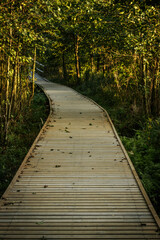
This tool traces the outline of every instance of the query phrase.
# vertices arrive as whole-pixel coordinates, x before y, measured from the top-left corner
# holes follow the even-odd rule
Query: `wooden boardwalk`
[[[146,194],[110,120],[106,112],[98,106],[73,90],[67,87],[45,81],[39,77],[38,83],[43,87],[50,98],[51,112],[48,120],[36,140],[10,185],[4,194],[1,201],[0,216],[0,240],[13,239],[36,239],[47,240],[52,239],[56,240],[61,239],[69,240],[108,239],[114,240],[121,239],[160,239],[159,230],[159,220]]]

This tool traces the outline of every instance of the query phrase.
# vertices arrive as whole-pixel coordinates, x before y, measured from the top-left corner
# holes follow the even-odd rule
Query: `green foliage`
[[[143,130],[137,130],[136,133],[135,137],[132,138],[122,137],[122,140],[127,150],[142,181],[144,186],[152,201],[152,202],[156,208],[157,211],[160,215],[160,208],[159,204],[160,200],[160,188],[159,190],[160,182],[160,140],[159,142],[160,136],[160,120],[159,118],[155,120],[149,119],[148,121],[143,128]]]
[[[29,1],[22,0],[18,1],[2,0],[0,4],[0,67],[0,133],[1,131],[0,139],[4,144],[7,139],[9,126],[16,118],[31,101],[34,94],[34,74],[32,78],[33,84],[29,84],[29,76],[32,67],[34,73],[36,59],[36,50],[39,55],[44,51],[45,47],[44,42],[47,38],[44,33],[46,30],[46,25],[49,26],[47,22],[48,18],[48,13],[50,12],[49,1],[27,0]]]
[[[0,146],[0,160],[1,158],[0,165],[0,194],[2,194],[7,187],[17,170],[28,151],[30,147],[41,128],[43,123],[44,123],[48,114],[48,101],[42,91],[38,88],[36,88],[36,92],[33,101],[32,99],[31,107],[26,107],[24,110],[24,115],[20,115],[18,119],[12,123],[9,129],[7,145]]]

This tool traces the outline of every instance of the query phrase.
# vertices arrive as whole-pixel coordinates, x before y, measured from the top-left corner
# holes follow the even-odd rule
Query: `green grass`
[[[12,122],[8,135],[8,140],[5,146],[0,145],[0,194],[2,195],[12,179],[24,158],[35,139],[39,132],[49,113],[49,109],[48,100],[40,88],[36,86],[35,94],[30,107],[26,107],[23,111],[23,115],[20,115],[17,121]]]

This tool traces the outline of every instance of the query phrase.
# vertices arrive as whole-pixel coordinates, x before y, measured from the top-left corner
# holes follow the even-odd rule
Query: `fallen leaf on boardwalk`
[[[5,201],[7,201],[7,198],[2,197],[1,199]]]
[[[36,222],[36,224],[39,224],[37,225],[42,224],[45,222],[43,221],[39,222]],[[42,237],[42,239],[43,239],[43,238]]]
[[[45,240],[46,240],[46,238],[44,236],[40,239]]]
[[[62,166],[60,165],[56,165],[55,168],[60,168]]]
[[[146,223],[141,223],[141,226],[146,226]]]
[[[67,133],[69,133],[71,132],[65,129],[66,134]]]
[[[47,188],[48,186],[49,185],[44,185],[44,188]]]
[[[14,205],[14,203],[12,202],[7,202],[9,203],[4,203],[4,206]]]

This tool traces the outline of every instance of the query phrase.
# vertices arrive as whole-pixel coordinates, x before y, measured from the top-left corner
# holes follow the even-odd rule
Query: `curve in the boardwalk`
[[[37,75],[38,83],[44,90],[49,97],[51,110],[49,118],[31,148],[14,178],[2,198],[0,210],[0,240],[15,239],[56,239],[74,240],[83,239],[109,239],[113,240],[122,239],[160,239],[159,230],[159,219],[145,191],[129,158],[116,132],[107,112],[95,103],[79,94],[75,91],[67,87],[46,81]]]

